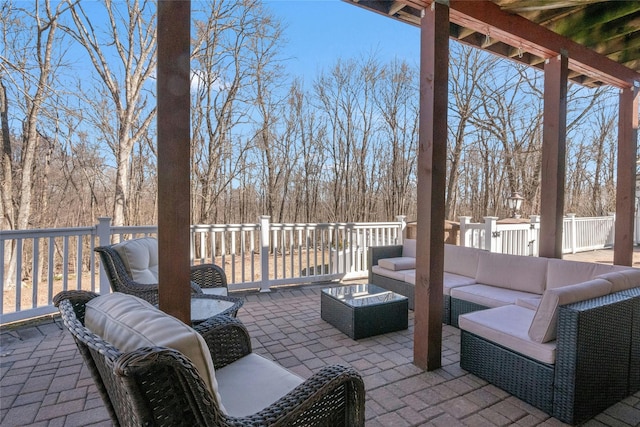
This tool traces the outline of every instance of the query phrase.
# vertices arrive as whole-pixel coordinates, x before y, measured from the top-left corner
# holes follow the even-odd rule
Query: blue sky
[[[264,0],[264,4],[278,17],[284,22],[287,41],[285,54],[292,58],[287,62],[290,74],[304,77],[305,83],[309,84],[319,71],[335,64],[338,58],[353,58],[366,57],[374,53],[380,60],[385,61],[396,58],[405,60],[410,64],[417,65],[419,58],[419,29],[415,27],[364,9],[355,5],[339,0]]]

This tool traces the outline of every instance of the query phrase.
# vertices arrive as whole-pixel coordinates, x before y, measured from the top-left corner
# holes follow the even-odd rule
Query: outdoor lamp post
[[[524,197],[518,192],[512,192],[510,196],[507,199],[508,206],[511,211],[511,218],[520,218],[520,210]]]

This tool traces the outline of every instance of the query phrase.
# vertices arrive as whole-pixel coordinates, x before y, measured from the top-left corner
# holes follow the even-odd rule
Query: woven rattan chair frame
[[[113,421],[116,426],[309,426],[364,426],[365,386],[361,377],[353,368],[335,365],[325,367],[272,405],[253,415],[241,418],[231,417],[222,412],[203,382],[192,363],[179,352],[165,348],[142,348],[124,354],[84,326],[85,304],[98,294],[84,291],[65,291],[55,297],[54,302],[60,311],[65,326],[71,333],[88,367]],[[209,347],[214,365],[218,369],[252,352],[249,333],[239,320],[226,316],[216,316],[194,327],[202,336]]]
[[[137,282],[130,276],[124,263],[118,253],[113,249],[113,245],[96,247],[94,250],[100,254],[102,265],[109,279],[113,291],[134,295],[143,299],[153,304],[158,304],[158,284],[142,284]],[[225,272],[222,268],[214,264],[203,264],[191,267],[191,281],[192,293],[197,294],[202,294],[202,288],[227,288],[227,281]]]

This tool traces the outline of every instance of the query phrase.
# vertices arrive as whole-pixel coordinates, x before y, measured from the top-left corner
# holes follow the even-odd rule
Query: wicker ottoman
[[[371,284],[361,284],[359,285],[342,286],[323,289],[321,293],[321,318],[329,323],[353,339],[358,339],[395,331],[403,330],[408,328],[408,299],[404,296],[395,293]]]

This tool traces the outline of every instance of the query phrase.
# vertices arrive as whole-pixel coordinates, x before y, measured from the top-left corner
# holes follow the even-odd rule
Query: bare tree
[[[114,155],[116,164],[115,193],[113,211],[113,225],[122,225],[127,223],[131,164],[134,145],[141,142],[148,132],[156,113],[155,102],[149,102],[151,91],[149,83],[155,71],[156,61],[155,54],[156,48],[155,3],[145,0],[129,0],[123,1],[101,0],[100,4],[104,9],[105,21],[96,22],[96,11],[89,15],[83,7],[84,2],[68,0],[74,26],[64,26],[65,30],[84,48],[102,85],[96,92],[84,94],[83,102],[93,110],[89,114],[95,125],[95,129]]]

